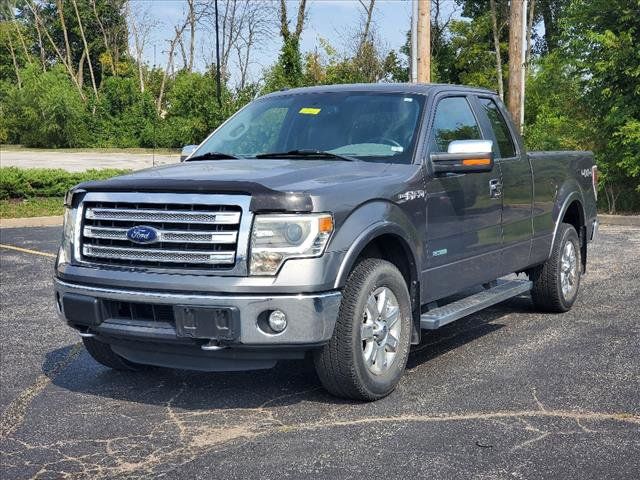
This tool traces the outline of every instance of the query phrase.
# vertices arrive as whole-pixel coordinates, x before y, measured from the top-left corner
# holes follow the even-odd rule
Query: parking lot
[[[639,478],[640,470],[640,227],[602,226],[599,242],[590,249],[589,274],[584,277],[577,305],[566,315],[545,315],[534,312],[528,296],[519,297],[428,334],[410,356],[408,369],[395,394],[375,403],[363,404],[336,399],[323,392],[309,362],[281,362],[274,370],[229,374],[192,372],[157,369],[133,373],[113,372],[95,363],[83,349],[77,335],[57,318],[52,299],[52,268],[61,228],[2,229],[0,243],[24,250],[0,248],[2,276],[0,436],[1,478],[102,478],[106,477],[181,478],[379,478],[576,479]]]

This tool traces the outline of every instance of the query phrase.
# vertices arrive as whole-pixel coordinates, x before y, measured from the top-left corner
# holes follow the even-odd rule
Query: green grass
[[[15,218],[34,217],[63,215],[63,197],[36,197],[28,199],[16,199],[0,200],[0,218]]]

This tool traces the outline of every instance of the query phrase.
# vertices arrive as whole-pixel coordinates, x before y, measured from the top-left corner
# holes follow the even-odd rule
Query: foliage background
[[[258,78],[234,84],[226,67],[223,72],[220,103],[216,97],[215,64],[197,72],[187,58],[188,47],[177,34],[171,45],[182,52],[183,65],[149,66],[132,52],[129,0],[17,0],[0,4],[0,142],[35,147],[176,147],[201,141],[208,133],[255,96],[283,88],[322,84],[409,80],[409,32],[406,45],[399,51],[387,50],[375,31],[375,0],[362,1],[364,15],[354,32],[353,47],[341,51],[323,39],[314,52],[301,52],[299,43],[306,13],[303,0],[295,24],[275,8],[272,28],[259,24],[273,35],[278,29],[282,43],[279,59]],[[565,149],[593,150],[601,172],[601,207],[609,211],[638,212],[640,208],[640,5],[637,0],[536,0],[533,14],[531,51],[528,60],[524,139],[530,149],[554,150]],[[473,85],[498,90],[499,78],[508,75],[508,0],[494,1],[501,69],[497,69],[490,0],[448,0],[461,14],[447,18],[440,12],[447,0],[432,0],[432,81]],[[198,4],[205,8],[210,1],[186,0],[194,12],[181,27],[188,30],[190,19],[196,20]],[[4,179],[14,179],[24,192],[29,189],[16,172],[3,172]],[[226,8],[248,0],[220,0]]]

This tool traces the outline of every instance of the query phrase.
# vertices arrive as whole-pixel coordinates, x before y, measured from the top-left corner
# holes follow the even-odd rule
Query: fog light
[[[279,310],[275,310],[269,315],[268,320],[269,325],[272,330],[278,333],[282,332],[287,326],[287,322],[285,313]]]

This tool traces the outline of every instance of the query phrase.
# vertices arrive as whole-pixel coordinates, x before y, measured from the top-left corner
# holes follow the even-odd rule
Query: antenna
[[[156,140],[156,129],[158,113],[154,108],[155,114],[154,112],[153,129],[153,139],[152,162],[152,166],[155,167],[155,153],[157,141]],[[155,41],[153,45],[154,57],[154,63],[153,68],[155,71],[157,63],[156,54],[156,45]]]

